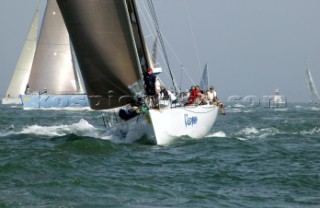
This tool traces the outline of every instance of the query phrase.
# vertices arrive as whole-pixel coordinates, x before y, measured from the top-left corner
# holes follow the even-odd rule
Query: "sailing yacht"
[[[80,74],[77,70],[76,65],[76,61],[73,56],[68,32],[64,23],[61,13],[57,4],[56,0],[48,0],[39,37],[34,56],[29,79],[25,87],[27,89],[25,94],[21,96],[24,109],[41,108],[79,108],[88,107],[88,100],[81,83]]]
[[[2,100],[2,104],[22,104],[21,101],[20,95],[24,93],[25,91],[28,80],[30,73],[34,55],[35,53],[37,41],[37,35],[39,19],[39,12],[37,8],[27,36],[16,66],[15,70],[8,88],[5,96]]]
[[[184,106],[176,104],[159,108],[147,107],[143,101],[145,97],[144,80],[147,70],[151,65],[146,46],[143,36],[135,0],[57,0],[71,39],[79,65],[80,69],[87,92],[91,108],[95,110],[106,110],[116,117],[116,123],[105,133],[119,131],[125,140],[135,140],[141,138],[146,138],[152,141],[156,144],[164,144],[168,142],[173,138],[181,136],[188,136],[194,138],[200,138],[206,135],[211,129],[217,117],[218,107],[215,105]],[[133,118],[126,120],[119,119],[118,113],[120,108],[126,108],[127,102],[134,102],[138,104],[139,114]]]
[[[307,65],[306,70],[306,72],[307,84],[309,92],[309,102],[312,104],[320,104],[320,97],[314,82],[310,71]]]

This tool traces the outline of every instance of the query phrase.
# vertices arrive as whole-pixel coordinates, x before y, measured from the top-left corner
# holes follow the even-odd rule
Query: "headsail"
[[[149,64],[146,56],[146,52],[135,3],[133,0],[57,0],[59,6],[62,13],[72,41],[89,98],[90,107],[94,109],[108,109],[118,107],[124,105],[132,96],[136,96],[144,92],[143,81],[143,72],[145,72]]]
[[[149,48],[146,48],[148,60],[148,62],[151,68],[153,68],[153,73],[158,74],[162,72],[162,67],[161,69],[160,64],[157,57],[157,49],[158,51],[157,44],[157,37],[156,37],[153,44],[152,51],[152,56],[150,53],[148,49]]]
[[[312,103],[320,103],[320,99],[319,94],[315,85],[310,71],[307,65],[306,69],[307,83],[307,84],[309,91],[309,102]]]
[[[155,68],[156,67],[159,65],[159,64],[157,56],[158,44],[157,45],[158,41],[158,38],[156,37],[153,43],[152,56],[152,62]]]
[[[39,17],[39,12],[37,8],[31,25],[26,39],[22,50],[18,61],[12,78],[9,86],[6,93],[6,96],[3,101],[5,103],[11,103],[10,100],[19,100],[19,102],[21,102],[20,97],[20,95],[24,93],[26,89],[26,87],[30,73],[33,60],[36,48],[37,40],[37,36]]]
[[[53,95],[66,94],[83,93],[78,91],[77,90],[78,80],[76,76],[74,65],[72,60],[71,47],[68,32],[65,25],[58,6],[56,0],[48,0],[41,29],[38,43],[30,75],[29,82],[30,91],[33,92],[42,91],[45,87],[48,91],[48,93]]]
[[[209,89],[209,80],[208,71],[208,67],[207,63],[206,63],[202,76],[200,83],[200,90],[203,90],[204,91]]]

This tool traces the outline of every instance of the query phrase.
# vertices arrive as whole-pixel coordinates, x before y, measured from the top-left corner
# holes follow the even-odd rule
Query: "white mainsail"
[[[5,96],[2,100],[2,104],[21,104],[20,95],[25,92],[32,65],[35,52],[37,43],[37,37],[39,17],[39,12],[37,8],[31,25],[26,39],[18,61],[13,75]]]
[[[307,84],[309,91],[309,102],[312,103],[316,104],[320,103],[320,99],[319,94],[316,87],[314,82],[310,71],[307,65],[306,69],[307,83]]]

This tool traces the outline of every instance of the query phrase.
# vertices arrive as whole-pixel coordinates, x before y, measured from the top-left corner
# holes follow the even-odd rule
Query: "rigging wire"
[[[143,2],[141,6],[138,2],[138,6],[141,11],[140,14],[141,14],[145,22],[147,27],[151,34],[146,36],[145,37],[145,38],[157,36],[156,34],[152,34],[154,33],[154,29],[153,31],[148,23],[149,22],[148,20],[153,18],[150,15],[146,6]],[[183,64],[181,60],[178,56],[165,36],[162,36],[166,44],[169,48],[169,49],[178,62],[180,66],[183,66],[182,69],[187,76],[187,77],[192,84],[195,85],[195,83],[185,66]],[[160,50],[158,51],[163,60],[164,60],[164,56],[162,51]],[[170,76],[167,71],[164,71],[165,74],[170,77]],[[144,10],[144,12],[142,12],[143,8]],[[147,18],[146,16],[147,14]]]
[[[180,94],[180,91],[177,85],[176,84],[174,77],[172,73],[168,58],[165,46],[164,47],[164,43],[160,30],[157,18],[153,3],[153,0],[148,0],[148,4],[151,15],[154,22],[155,27],[159,40],[161,46],[164,54],[164,58],[167,66],[169,70],[173,85],[175,89],[176,94]]]
[[[148,13],[146,8],[144,4],[143,7],[144,5],[144,10],[147,12],[143,12],[139,3],[140,2],[136,2],[138,3],[137,5],[140,10],[141,10],[140,13],[140,14],[143,18],[145,22],[147,27],[151,34],[145,36],[145,40],[146,39],[149,37],[153,38],[155,36],[156,38],[157,36],[158,35],[154,35],[153,32],[153,31],[148,23],[148,18],[146,18],[145,14],[147,14],[150,20],[151,18],[149,13]],[[159,50],[159,52],[162,58],[164,59],[164,58],[163,54],[161,50]],[[170,76],[167,71],[164,71],[165,74],[169,76]]]
[[[201,68],[201,67],[199,55],[198,51],[197,46],[194,35],[193,28],[191,20],[191,16],[190,14],[188,0],[185,0],[186,7],[188,19],[188,21],[191,32],[194,45],[197,59],[199,69],[199,73]]]

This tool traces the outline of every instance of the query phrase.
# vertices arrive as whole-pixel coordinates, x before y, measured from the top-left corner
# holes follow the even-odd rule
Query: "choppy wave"
[[[10,125],[4,129],[5,130],[0,131],[0,137],[4,137],[8,136],[12,134],[14,134],[14,132],[15,126],[12,124]]]
[[[77,123],[76,123],[69,125],[46,126],[34,125],[23,128],[22,131],[15,133],[18,134],[29,134],[43,136],[55,137],[56,136],[61,136],[69,134],[76,134],[84,136],[89,136],[96,137],[97,135],[97,128],[96,128],[87,121],[83,119],[82,119]]]
[[[218,117],[209,135],[199,139],[192,139],[188,137],[180,137],[166,145],[151,145],[129,140],[139,136],[140,129],[132,129],[131,136],[124,136],[117,130],[106,132],[101,118],[101,111],[25,111],[8,108],[0,110],[0,173],[1,184],[0,207],[149,207],[263,207],[267,204],[273,207],[320,207],[319,188],[319,147],[320,129],[318,112],[313,110],[307,105],[297,108],[292,105],[287,111],[279,112],[272,109],[257,108],[247,113],[245,108],[239,109],[239,113],[226,108],[227,115]]]
[[[320,127],[315,127],[309,130],[302,130],[301,133],[303,135],[319,135],[320,137]]]
[[[221,131],[217,131],[219,132],[215,132],[210,134],[204,137],[227,137],[225,132]]]
[[[105,140],[109,140],[115,143],[122,144],[130,144],[135,142],[144,136],[144,135],[140,133],[144,131],[132,130],[127,131],[129,132],[119,129],[113,129],[115,130],[106,131],[101,137],[101,139]]]
[[[273,127],[265,128],[258,129],[254,127],[246,127],[242,129],[235,133],[235,137],[241,140],[253,139],[260,138],[266,138],[271,136],[276,135],[280,133],[280,130],[276,128]]]
[[[320,107],[311,107],[311,109],[310,107],[311,111],[320,111]]]
[[[289,109],[285,108],[276,108],[273,110],[278,111],[287,111]]]
[[[238,113],[243,111],[243,109],[241,108],[226,108],[225,111],[227,113]]]

